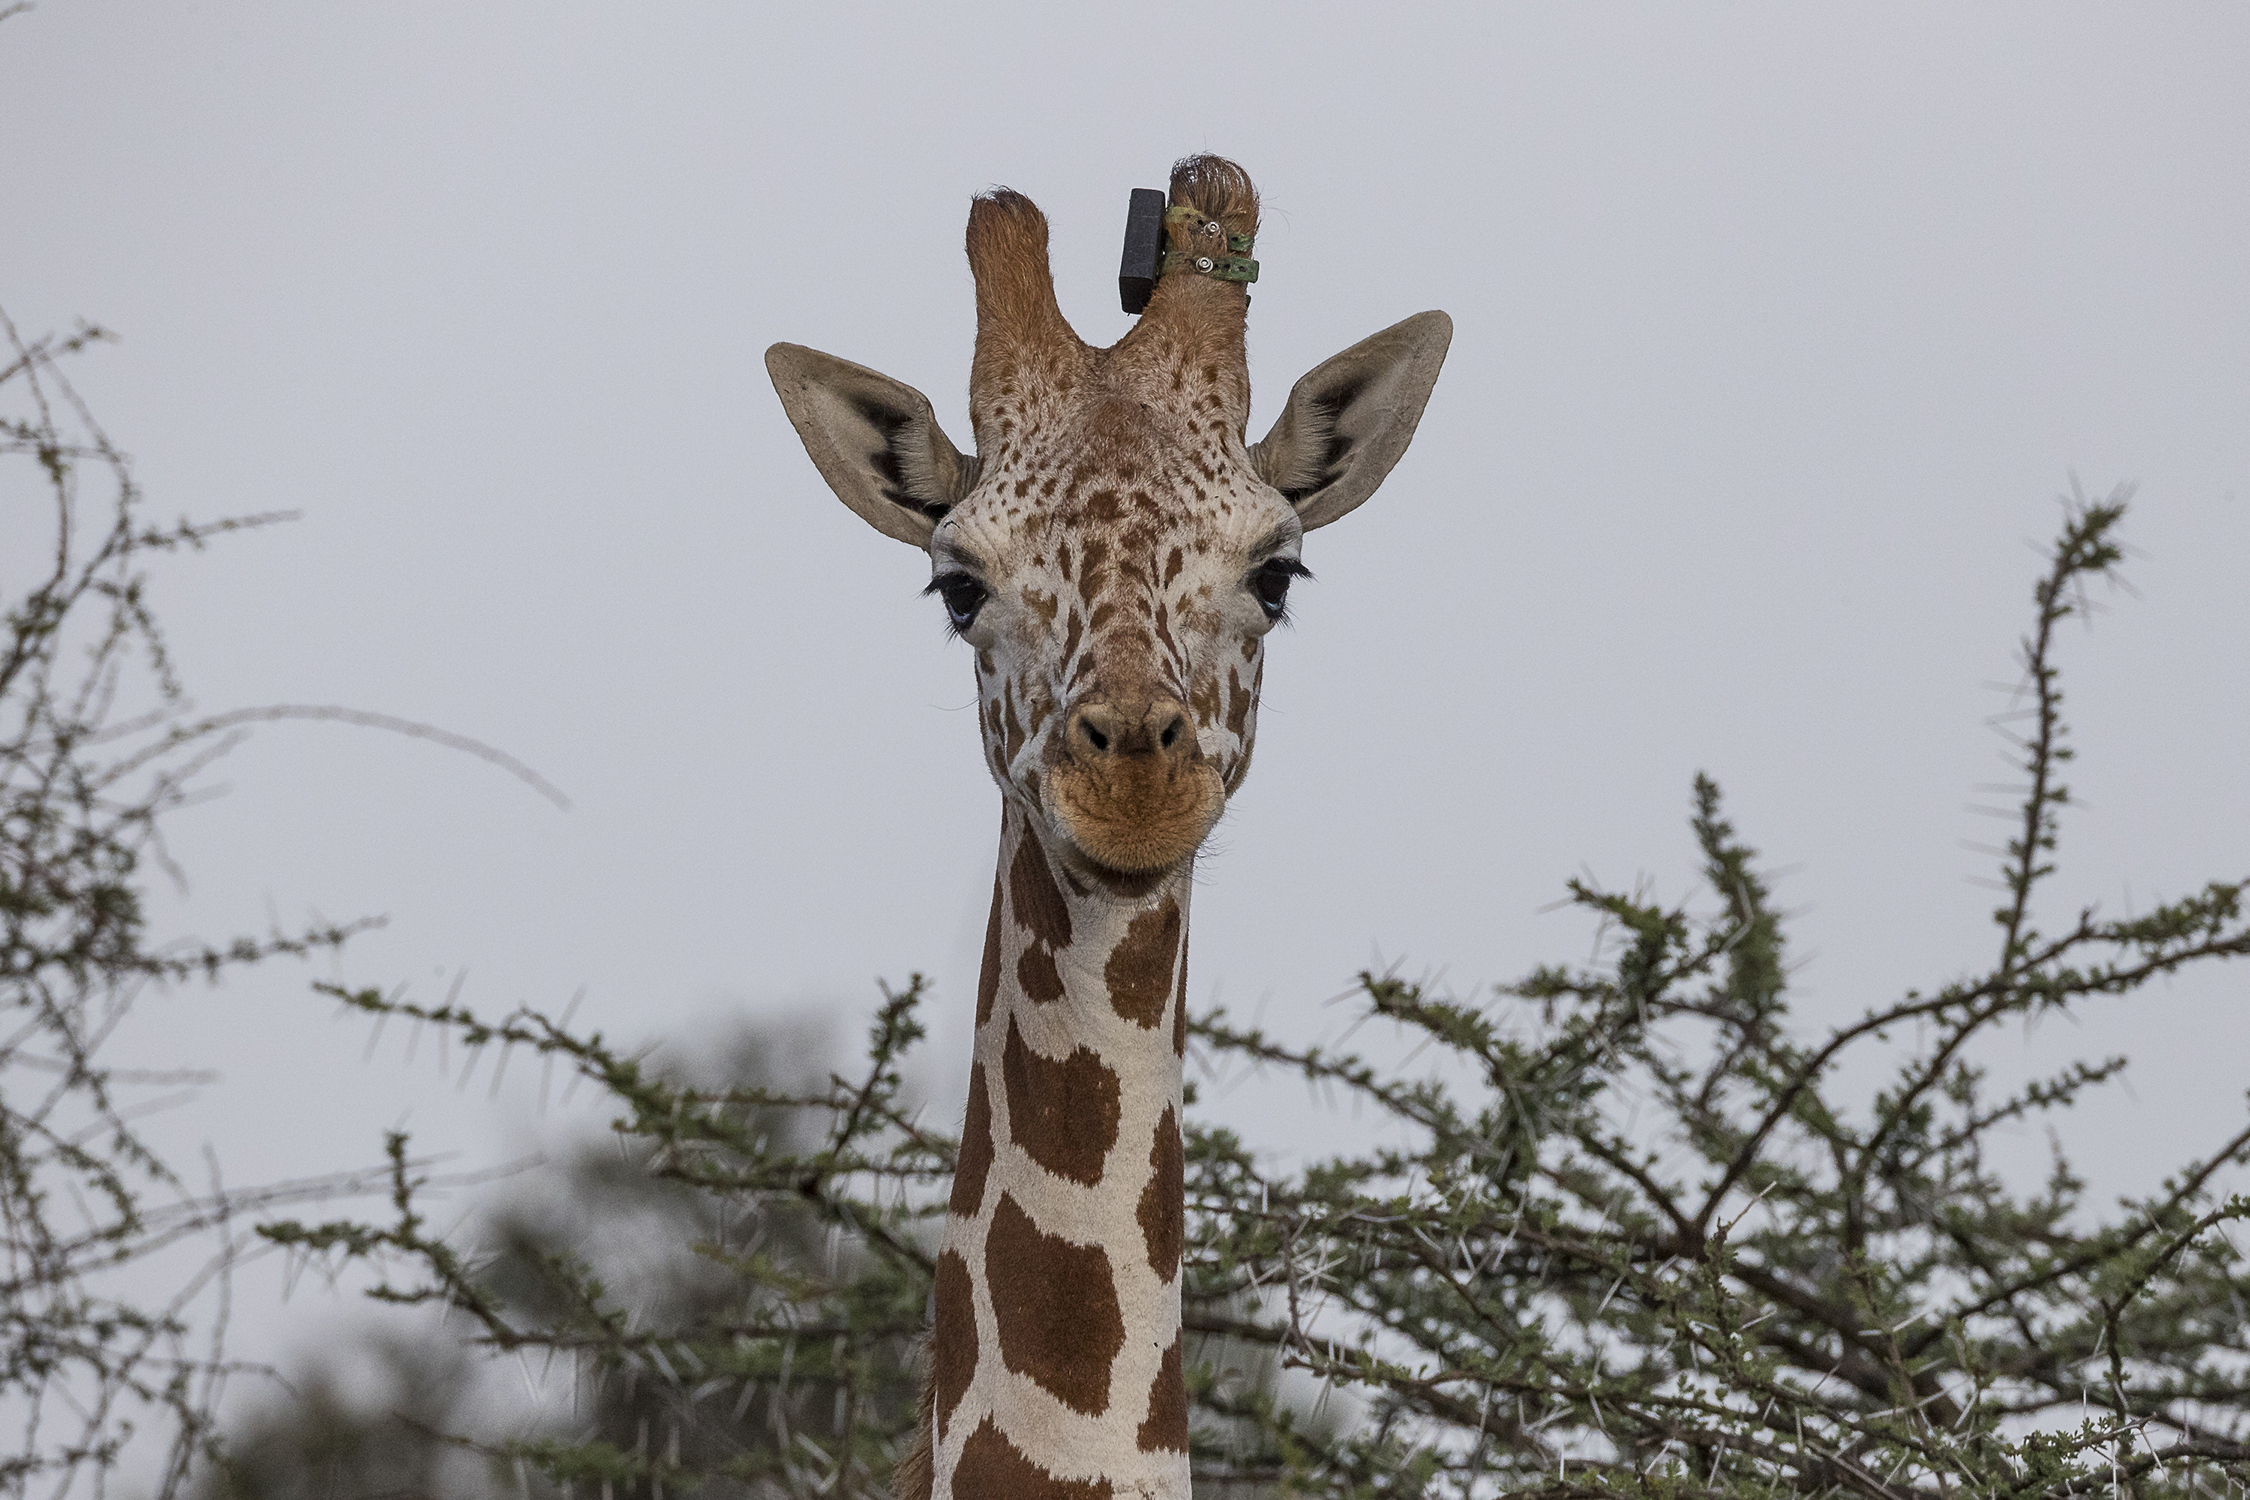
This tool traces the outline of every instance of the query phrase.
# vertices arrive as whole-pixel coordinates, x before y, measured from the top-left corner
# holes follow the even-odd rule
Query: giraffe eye
[[[954,572],[939,575],[923,592],[937,594],[942,597],[952,629],[956,632],[965,631],[971,627],[983,604],[989,596],[984,586],[967,573]]]
[[[1251,575],[1248,582],[1268,620],[1278,622],[1286,616],[1287,599],[1291,581],[1298,577],[1311,578],[1309,570],[1297,559],[1286,557],[1276,557],[1269,560]]]

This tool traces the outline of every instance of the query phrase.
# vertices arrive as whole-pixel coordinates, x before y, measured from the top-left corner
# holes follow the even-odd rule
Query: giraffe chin
[[[1049,773],[1047,799],[1055,828],[1094,874],[1145,877],[1164,873],[1190,860],[1217,821],[1226,800],[1219,776],[1207,765],[1198,763],[1166,773],[1156,768],[1133,768],[1102,778],[1073,767]]]

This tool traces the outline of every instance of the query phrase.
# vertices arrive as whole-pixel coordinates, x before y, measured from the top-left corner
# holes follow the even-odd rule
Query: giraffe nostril
[[[1184,720],[1176,714],[1166,725],[1160,734],[1160,745],[1165,749],[1170,749],[1180,737],[1184,727]]]
[[[1110,742],[1108,737],[1089,720],[1082,720],[1081,725],[1088,740],[1096,751],[1105,752],[1109,749]]]

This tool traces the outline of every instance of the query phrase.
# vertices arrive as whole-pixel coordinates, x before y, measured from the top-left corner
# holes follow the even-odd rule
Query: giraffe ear
[[[926,548],[937,522],[974,484],[978,460],[960,454],[938,426],[928,399],[915,389],[872,370],[805,347],[783,343],[769,348],[765,361],[787,415],[822,477],[849,508],[885,535]]]
[[[1451,319],[1442,311],[1429,311],[1410,317],[1327,360],[1296,382],[1283,412],[1265,438],[1248,450],[1254,470],[1296,508],[1306,531],[1335,521],[1368,499],[1405,451],[1440,371],[1452,335]]]

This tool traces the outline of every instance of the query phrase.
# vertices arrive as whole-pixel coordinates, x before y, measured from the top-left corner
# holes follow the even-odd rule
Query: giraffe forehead
[[[1161,538],[1214,551],[1250,547],[1294,516],[1291,507],[1252,471],[1237,428],[1193,392],[1160,393],[1129,382],[1125,388],[1104,383],[1071,399],[1024,407],[982,469],[979,483],[947,518],[956,535],[976,539],[1000,561],[1024,564],[1060,539],[1103,538],[1120,551],[1148,552]]]

